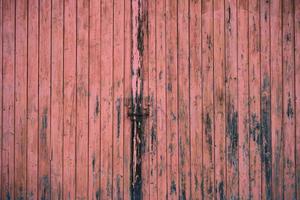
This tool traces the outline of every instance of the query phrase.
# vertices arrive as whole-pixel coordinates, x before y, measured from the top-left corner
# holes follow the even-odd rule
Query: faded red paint
[[[200,1],[190,0],[126,0],[122,1],[100,0],[40,0],[0,0],[0,61],[0,116],[1,172],[0,187],[1,199],[190,199],[269,199],[273,198],[298,199],[300,194],[300,123],[299,119],[300,97],[300,0],[282,0],[263,1],[237,0],[204,0]]]

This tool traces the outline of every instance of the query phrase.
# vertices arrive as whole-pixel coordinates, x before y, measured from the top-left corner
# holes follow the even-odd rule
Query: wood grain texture
[[[1,199],[212,199],[298,199],[300,194],[300,168],[299,164],[300,138],[299,131],[300,85],[300,5],[299,0],[252,1],[248,0],[120,0],[0,0],[0,138],[1,148],[0,169],[1,173],[0,188]]]
[[[14,169],[15,167],[14,162],[14,158],[15,121],[15,1],[6,0],[2,2],[3,20],[2,18],[3,33],[2,50],[3,48],[2,57],[2,84],[3,82],[2,89],[2,117],[3,115],[2,121],[3,125],[2,130],[2,153],[1,157],[2,161],[2,171],[1,175],[2,187],[2,191],[1,198],[6,199],[15,199],[14,191],[15,181]]]
[[[76,107],[77,103],[76,98],[77,95],[76,90],[76,43],[76,1],[64,1],[64,78],[64,98],[63,102],[64,108],[64,119],[63,156],[63,199],[75,199],[76,178],[76,157],[75,153],[76,149],[75,142],[76,144]]]
[[[248,49],[248,7],[249,3],[248,0],[238,0],[237,4],[238,14],[238,48],[237,46],[238,52],[237,60],[238,70],[238,112],[239,114],[238,123],[239,143],[238,141],[239,157],[239,193],[240,199],[250,199],[249,185],[250,181],[249,172],[250,169],[249,160],[250,151],[249,153],[249,84]]]
[[[101,118],[100,113],[100,94],[101,74],[100,57],[101,45],[100,41],[101,33],[100,35],[101,11],[101,7],[100,1],[91,0],[89,4],[90,8],[89,9],[90,14],[89,17],[89,123],[88,127],[89,131],[89,144],[88,148],[89,156],[88,158],[89,162],[88,175],[89,173],[88,182],[88,198],[94,200],[100,198],[100,156],[99,158],[100,150],[100,122]]]
[[[177,79],[178,71],[178,51],[177,47],[178,27],[177,21],[178,17],[178,6],[176,2],[171,0],[167,0],[166,3],[166,56],[167,79],[166,77],[167,85],[167,134],[168,132],[167,140],[167,144],[168,148],[167,153],[167,174],[168,196],[169,199],[179,199],[179,165],[178,167],[179,157],[178,152],[179,148],[178,143],[179,139],[178,124],[178,83]]]
[[[51,46],[52,44],[51,51],[52,56],[51,59],[51,100],[51,198],[56,199],[62,199],[63,185],[63,130],[64,110],[63,91],[64,87],[63,82],[64,71],[63,40],[63,23],[64,25],[63,16],[63,1],[58,0],[56,1],[52,1],[52,20],[51,18],[52,26],[51,24],[52,30],[51,31],[52,37]]]
[[[16,20],[15,57],[15,80],[16,78],[15,87],[15,198],[21,199],[26,197],[26,160],[27,162],[26,153],[26,149],[27,141],[26,143],[27,129],[27,48],[27,18],[28,14],[27,3],[26,1],[16,1]]]
[[[213,54],[214,50],[213,25],[213,0],[202,1],[202,15],[201,19],[202,25],[202,47],[201,51],[202,55],[202,93],[203,97],[202,106],[203,110],[202,115],[203,124],[202,129],[202,143],[203,141],[202,150],[203,160],[202,169],[202,176],[203,176],[201,181],[203,189],[201,194],[203,199],[212,199],[214,196],[214,146],[215,141],[214,132],[214,97],[213,93],[214,89],[214,71]]]
[[[202,156],[203,158],[202,149],[202,140],[202,132],[203,134],[202,125],[202,99],[203,101],[202,92],[203,82],[201,62],[202,62],[201,48],[202,40],[202,23],[201,7],[202,9],[201,1],[190,1],[190,20],[189,27],[190,31],[189,35],[190,39],[190,45],[189,49],[190,53],[190,71],[193,73],[190,73],[190,97],[189,101],[190,105],[190,115],[191,125],[190,130],[191,144],[191,199],[200,199],[199,193],[201,192],[202,172]],[[212,181],[211,177],[209,177],[209,181]],[[211,163],[206,163],[206,167],[208,165]],[[212,19],[207,23],[211,23]],[[211,186],[213,184],[210,182]],[[209,171],[212,172],[212,170]],[[209,174],[212,175],[212,173]]]
[[[189,0],[184,0],[182,1],[178,1],[178,15],[177,24],[180,29],[178,32],[178,39],[177,43],[178,53],[177,61],[178,71],[177,81],[178,87],[178,134],[179,134],[178,143],[179,163],[178,161],[179,175],[179,199],[191,199],[191,192],[190,161],[191,163],[190,154],[190,109],[189,100],[190,96],[189,89],[189,77],[190,73],[189,58],[189,28],[188,24],[189,14]]]
[[[271,26],[271,70],[271,108],[272,144],[272,197],[284,198],[283,197],[283,144],[282,118],[283,106],[282,101],[283,97],[282,72],[282,12],[282,0],[271,1],[271,6],[270,10],[271,16],[270,20]]]
[[[38,71],[39,45],[38,36],[39,38],[38,23],[39,23],[38,16],[39,5],[38,0],[30,0],[28,6],[28,56],[28,73],[28,84],[27,86],[28,100],[27,109],[28,107],[27,116],[27,166],[27,187],[26,191],[27,195],[27,199],[37,199],[38,181],[37,183],[38,177],[38,119],[38,84],[39,76]],[[56,160],[56,156],[55,156],[54,160]]]

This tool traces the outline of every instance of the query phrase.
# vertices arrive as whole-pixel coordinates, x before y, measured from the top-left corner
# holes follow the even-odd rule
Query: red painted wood
[[[27,3],[23,1],[16,1],[16,21],[15,56],[15,170],[15,198],[19,199],[25,198],[26,194],[26,160],[27,162],[26,153],[26,146],[27,124],[27,40],[23,38],[27,38]]]
[[[270,58],[270,5],[268,1],[260,1],[260,38],[261,42],[260,47],[260,61],[261,69],[260,76],[261,110],[261,124],[262,144],[261,148],[262,170],[261,168],[262,176],[262,199],[270,199],[272,194],[271,190],[272,186],[271,173],[272,175],[271,166],[271,105],[271,86],[270,82],[271,78]]]
[[[122,183],[123,183],[123,141],[124,119],[126,116],[124,112],[124,49],[124,9],[125,1],[114,1],[114,10],[113,45],[113,58],[114,56],[113,65],[113,86],[113,148],[113,199],[123,199],[123,195],[124,191]]]
[[[96,0],[91,0],[90,3],[89,13],[90,11],[89,20],[89,128],[89,144],[88,148],[89,156],[88,161],[89,159],[88,182],[89,180],[88,189],[88,199],[100,199],[100,135],[100,107],[100,85],[101,81],[100,54],[101,56],[100,30],[101,16],[100,1]]]
[[[50,197],[50,170],[51,148],[50,144],[51,140],[50,130],[51,128],[51,94],[50,90],[51,82],[50,84],[51,78],[51,3],[48,1],[40,1],[39,8],[39,71],[38,69],[39,77],[39,134],[39,148],[38,171],[38,197],[46,199]]]
[[[178,51],[177,47],[178,27],[177,23],[178,15],[178,7],[177,2],[171,0],[167,0],[166,3],[166,50],[167,84],[167,134],[167,143],[168,147],[167,154],[167,174],[168,196],[169,199],[179,199],[179,168],[178,163],[179,159],[178,150],[179,146],[178,141],[179,136],[178,125],[178,83],[177,79],[178,71]]]
[[[237,61],[237,49],[238,45],[237,36],[237,0],[232,1],[225,1],[225,42],[225,81],[226,93],[225,97],[226,126],[226,149],[227,175],[226,187],[227,191],[226,194],[228,199],[237,199],[239,190],[238,184],[239,174],[239,158],[238,143],[239,139],[238,124],[238,117],[239,119],[238,110],[238,77],[237,68],[238,70]]]
[[[191,192],[190,161],[191,163],[190,154],[190,121],[189,88],[189,77],[190,73],[189,66],[189,28],[188,24],[189,14],[189,0],[184,0],[182,1],[178,1],[178,19],[177,24],[180,29],[178,32],[178,39],[177,43],[178,47],[178,55],[177,59],[178,65],[178,74],[177,78],[178,90],[178,129],[179,137],[178,152],[179,160],[178,164],[179,172],[179,198],[184,199],[191,199]]]
[[[89,120],[88,116],[89,116],[89,64],[89,1],[83,0],[77,0],[77,15],[76,21],[77,33],[76,38],[77,42],[76,57],[77,66],[76,71],[76,99],[77,104],[76,113],[76,175],[76,199],[88,199],[88,162],[89,164],[88,155],[88,148],[89,134],[88,130]]]
[[[191,125],[190,129],[191,139],[191,195],[192,199],[199,199],[203,196],[200,197],[202,177],[202,156],[203,158],[202,149],[202,140],[202,98],[202,70],[201,63],[202,59],[201,52],[202,33],[201,18],[202,20],[201,11],[201,1],[190,1],[190,21],[189,25],[190,33],[190,71],[193,73],[190,73],[190,107]]]
[[[202,199],[212,199],[214,196],[214,149],[213,147],[215,142],[214,139],[214,98],[213,94],[214,88],[213,80],[214,76],[213,49],[214,44],[213,31],[213,0],[208,0],[206,1],[202,1],[202,47],[201,51],[202,55],[202,91],[203,99],[202,106],[203,110],[202,115],[203,124],[202,129],[202,140],[203,144],[202,149],[203,160],[202,176],[203,176],[201,181],[203,189],[202,194]],[[191,70],[191,75],[193,72]]]
[[[294,29],[294,21],[293,16],[294,8],[293,1],[283,1],[283,20],[283,32],[282,36],[283,48],[283,56],[282,54],[283,64],[283,123],[284,145],[284,158],[283,165],[284,175],[283,173],[284,180],[283,191],[285,198],[290,199],[295,199],[296,197],[295,166],[296,168],[295,161],[296,146],[295,143],[296,139],[295,124],[295,56],[294,47],[295,49],[294,38],[295,34]]]
[[[270,19],[271,27],[271,63],[271,108],[272,144],[272,190],[273,198],[283,198],[283,143],[282,120],[282,114],[283,110],[282,101],[283,94],[282,79],[282,19],[282,0],[271,1],[271,5],[270,11],[271,15]]]
[[[158,167],[157,162],[157,118],[156,112],[157,108],[156,100],[157,98],[156,91],[156,83],[157,79],[156,75],[157,71],[156,58],[156,45],[157,47],[156,40],[156,1],[148,1],[148,78],[148,95],[150,100],[149,111],[149,129],[148,127],[149,135],[149,173],[150,171],[149,180],[149,198],[154,199],[158,199],[157,171]]]
[[[0,146],[1,144],[0,151],[0,197],[2,197],[2,180],[1,182],[2,174],[2,170],[1,172],[2,166],[2,156],[1,158],[2,152],[2,147],[3,127],[3,89],[3,66],[1,63],[0,70],[0,113]],[[1,1],[0,4],[0,23],[1,21],[0,30],[0,43],[2,46],[3,42],[3,13],[3,1]],[[3,57],[3,48],[1,48],[0,51],[0,59],[2,63]]]
[[[51,145],[50,147],[51,137],[50,133],[51,125],[51,91],[50,93],[51,79],[51,2],[45,0],[39,2],[39,71],[38,69],[39,77],[39,131],[38,135],[39,141],[38,174],[38,198],[50,199],[50,173]]]
[[[214,109],[215,139],[215,159],[214,163],[215,167],[215,199],[224,199],[226,195],[226,159],[226,154],[225,131],[225,89],[224,85],[225,77],[225,49],[224,22],[225,24],[224,18],[225,14],[224,7],[224,1],[215,0],[213,3],[214,5],[214,68]]]
[[[249,4],[249,101],[250,133],[250,183],[250,197],[253,197],[253,199],[257,199],[261,198],[261,151],[261,136],[260,132],[261,128],[260,120],[261,122],[260,107],[260,45],[259,6],[259,1],[255,1],[250,3]]]
[[[2,130],[2,153],[1,157],[2,161],[2,171],[1,175],[2,187],[2,192],[1,196],[3,199],[8,198],[15,199],[14,190],[15,183],[14,166],[14,151],[15,117],[15,76],[15,33],[15,1],[4,0],[2,5],[2,12],[3,20],[2,24],[3,28],[2,55],[2,80],[3,84],[2,89],[3,94],[2,99],[2,121],[3,125]]]
[[[166,24],[165,26],[166,2],[164,1],[156,1],[156,87],[157,91],[156,96],[156,102],[157,109],[156,111],[157,123],[157,172],[158,198],[166,199],[168,194],[167,189],[168,188],[167,181],[166,160],[167,162],[167,141],[168,133],[166,127],[166,108],[167,104],[166,99],[166,41]]]
[[[237,4],[238,14],[237,18],[239,23],[237,24],[238,30],[238,48],[237,46],[238,52],[237,60],[238,70],[238,114],[239,112],[238,122],[239,144],[238,142],[239,155],[239,195],[241,199],[250,199],[249,184],[250,180],[249,173],[250,168],[249,161],[249,102],[249,88],[248,53],[248,7],[249,3],[248,0],[238,0]]]
[[[123,101],[127,101],[124,105],[124,114],[127,115],[129,102],[131,91],[131,35],[131,4],[129,1],[125,1],[124,6],[124,97],[127,98]],[[131,142],[131,122],[129,118],[125,116],[124,123],[124,136],[123,157],[124,157],[123,164],[123,171],[124,175],[123,180],[123,185],[124,191],[123,198],[127,200],[131,199],[130,198],[130,189],[131,185],[130,180],[130,155],[131,146],[129,145]]]
[[[63,8],[63,1],[56,0],[58,1],[52,1],[52,28],[51,35],[52,33],[51,42],[51,88],[52,86],[51,93],[51,199],[62,199],[63,187],[63,145],[64,123],[63,125],[64,117],[64,106],[63,91],[64,87],[63,82],[64,78],[63,69],[64,71],[63,40]]]
[[[150,157],[149,150],[150,138],[151,133],[149,127],[149,120],[144,121],[144,128],[143,145],[144,143],[142,150],[142,164],[143,162],[142,169],[142,189],[143,197],[147,198],[151,197],[150,194],[150,166],[149,161],[150,163]],[[149,97],[149,44],[148,39],[147,24],[145,23],[142,28],[143,38],[142,40],[144,45],[143,52],[143,56],[142,60],[143,64],[142,76],[143,80],[143,87],[144,107],[147,107],[149,110],[149,104],[148,99],[149,101],[148,95]],[[150,2],[144,1],[141,6],[143,10],[147,10]],[[147,13],[148,12],[143,12],[143,21],[147,22],[149,17]]]
[[[27,199],[37,199],[38,183],[38,133],[38,96],[39,92],[38,83],[39,77],[38,70],[39,38],[38,23],[39,25],[38,15],[39,9],[39,5],[37,0],[29,0],[28,3],[28,56],[28,64],[28,80],[27,91],[28,95],[27,104],[28,111],[27,112],[27,152],[27,189],[26,191],[27,195]],[[53,159],[56,160],[56,157]],[[55,128],[55,122],[54,125]],[[52,181],[55,182],[55,180]]]
[[[0,190],[2,199],[24,198],[29,199],[171,199],[186,198],[197,199],[216,198],[267,199],[274,198],[297,199],[299,195],[299,102],[299,2],[278,0],[268,1],[229,0],[223,1],[205,0],[199,1],[183,0],[148,1],[144,0],[127,1],[91,0],[13,1],[1,0],[0,5],[0,61],[0,109],[1,173]],[[134,97],[143,97],[145,107],[149,96],[149,116],[143,117],[143,129],[128,117],[129,105],[135,105],[134,111],[138,111],[137,104],[139,100]]]
[[[300,4],[299,0],[294,1],[294,6],[295,14],[294,12],[295,40],[295,91],[295,107],[296,107],[295,111],[296,115],[295,119],[296,129],[296,141],[295,139],[296,145],[296,193],[296,197],[300,199],[300,161],[299,163],[300,157],[300,117],[298,116],[300,112],[300,60],[299,62],[300,54]]]
[[[101,68],[101,83],[100,87],[101,91],[101,99],[100,103],[101,107],[100,109],[101,115],[101,127],[100,131],[101,135],[101,143],[100,178],[101,182],[100,189],[100,199],[111,199],[113,194],[113,181],[112,176],[114,166],[113,165],[113,151],[112,147],[113,131],[113,79],[113,15],[114,17],[113,8],[113,1],[107,0],[103,0],[101,4],[101,34],[100,38],[101,46],[101,58],[100,62]]]
[[[76,90],[76,43],[76,12],[76,2],[67,0],[64,3],[64,84],[64,98],[63,102],[64,110],[64,126],[63,149],[63,199],[75,199],[76,177],[76,163],[75,159],[76,145],[75,147],[76,139],[76,107],[77,103],[76,98],[77,95]]]

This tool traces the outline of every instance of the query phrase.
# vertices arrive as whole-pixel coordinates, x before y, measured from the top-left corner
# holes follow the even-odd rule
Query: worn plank
[[[189,25],[190,33],[190,70],[191,71],[190,76],[190,119],[191,149],[191,199],[202,199],[200,194],[201,190],[202,174],[202,156],[203,158],[202,149],[202,97],[202,72],[201,61],[202,63],[201,54],[202,35],[201,12],[202,7],[201,5],[201,1],[190,1],[190,21]],[[208,22],[209,24],[212,20]]]
[[[144,35],[143,36],[139,38],[140,42],[143,43],[142,67],[143,67],[142,71],[143,91],[142,90],[143,104],[144,108],[146,108],[150,106],[148,100],[149,102],[148,94],[149,96],[149,55],[148,30],[147,26],[148,20],[148,1],[143,1],[141,2],[142,14],[142,26],[140,30],[140,35]],[[149,148],[150,142],[150,138],[149,123],[148,116],[146,116],[144,122],[143,126],[144,134],[142,138],[142,142],[143,146],[141,149],[142,155],[141,159],[142,159],[142,190],[143,198],[147,199],[152,196],[150,196],[150,164],[149,166],[150,159]]]
[[[40,1],[39,10],[40,8],[39,19],[39,72],[38,70],[39,76],[39,135],[38,133],[39,141],[39,174],[38,181],[39,185],[38,190],[38,198],[45,199],[50,199],[50,173],[51,145],[50,147],[51,137],[50,133],[51,125],[51,93],[50,89],[51,73],[51,2],[47,1]]]
[[[3,99],[2,116],[6,116],[2,120],[3,125],[2,130],[2,173],[1,177],[2,183],[2,192],[1,197],[4,199],[15,199],[14,190],[14,143],[15,131],[14,127],[15,121],[15,108],[14,104],[15,96],[15,76],[14,78],[15,72],[15,12],[15,1],[8,0],[3,0],[2,14],[3,16],[3,41],[2,45],[3,51],[2,63],[3,69],[2,73],[3,89]]]
[[[295,71],[294,32],[294,8],[293,1],[283,1],[283,39],[283,53],[282,57],[283,65],[283,123],[284,145],[284,162],[283,160],[284,168],[284,183],[283,187],[284,191],[284,197],[287,199],[296,199],[295,166],[295,145],[295,107]]]
[[[282,115],[283,111],[282,102],[283,93],[282,78],[282,0],[275,0],[270,2],[270,18],[271,44],[271,95],[271,112],[272,150],[272,198],[276,198],[283,199],[283,143],[282,120]]]
[[[249,184],[250,180],[249,175],[249,92],[248,59],[248,0],[238,0],[238,17],[237,15],[238,21],[238,44],[237,48],[238,56],[237,60],[238,68],[238,111],[239,115],[238,122],[239,144],[238,142],[239,156],[239,199],[250,199]]]
[[[38,0],[29,0],[28,3],[28,56],[28,75],[28,86],[27,90],[28,94],[28,100],[27,109],[28,107],[27,116],[27,165],[27,199],[31,200],[33,199],[37,199],[38,184],[37,180],[38,180],[38,125],[38,78],[38,61],[39,47],[38,20],[39,22],[38,15],[39,14],[38,5],[39,5]]]
[[[261,121],[260,108],[260,42],[259,1],[256,1],[249,3],[249,91],[249,107],[250,135],[250,173],[250,198],[257,199],[261,198],[261,140],[262,142],[261,133],[261,126],[260,119]]]
[[[124,120],[124,145],[125,143],[123,150],[123,171],[124,175],[123,180],[124,180],[123,184],[124,192],[123,198],[126,200],[130,200],[130,187],[131,189],[130,180],[130,159],[131,151],[130,153],[131,147],[131,125],[130,118],[127,116],[128,108],[131,103],[130,99],[131,89],[131,2],[129,1],[125,1],[124,6],[124,65],[124,97],[125,97],[124,112],[126,112],[126,116]]]
[[[157,107],[156,113],[157,121],[157,175],[158,195],[159,198],[167,198],[167,181],[166,160],[167,142],[168,132],[166,132],[166,105],[167,107],[166,98],[166,91],[167,87],[166,82],[166,38],[165,25],[166,1],[156,1],[156,63],[156,75],[157,99],[156,97]]]
[[[177,79],[178,71],[178,59],[177,39],[178,35],[177,16],[177,10],[178,6],[176,1],[168,0],[166,2],[166,57],[167,79],[166,77],[167,85],[167,134],[168,132],[167,143],[168,147],[167,154],[167,174],[168,196],[169,199],[179,199],[179,168],[178,164],[179,160],[178,149],[178,140],[179,142],[178,133],[178,83]]]
[[[215,0],[213,4],[214,4],[214,63],[214,108],[215,140],[215,184],[215,199],[225,199],[226,195],[226,167],[225,130],[225,85],[224,87],[225,79],[225,51],[224,18],[225,13],[224,6],[224,1]]]
[[[300,117],[298,116],[300,112],[300,59],[300,8],[300,1],[298,0],[294,1],[294,6],[295,14],[294,12],[295,39],[294,44],[295,42],[295,104],[296,110],[295,108],[296,118],[296,122],[295,120],[296,126],[296,172],[296,189],[297,195],[296,193],[296,198],[300,198],[300,161],[299,163],[300,157]]]
[[[75,199],[75,195],[76,181],[75,183],[76,171],[75,167],[76,163],[75,161],[76,135],[76,70],[76,6],[76,2],[74,1],[65,0],[64,3],[64,104],[64,126],[63,149],[63,199]]]
[[[3,65],[2,61],[3,55],[3,17],[3,1],[1,1],[0,4],[0,43],[1,47],[0,52],[0,59],[1,63],[0,68],[0,197],[2,197],[2,183],[1,179],[2,175],[2,148],[3,142],[2,144],[3,130]]]
[[[89,1],[83,0],[77,0],[77,10],[76,23],[77,30],[76,41],[76,60],[77,64],[76,73],[76,96],[77,100],[76,117],[76,178],[76,199],[88,199],[88,142],[89,134],[88,129],[89,111],[88,107],[89,99],[89,82],[88,78],[89,68],[89,15]]]
[[[202,52],[202,66],[203,102],[203,115],[202,113],[203,125],[202,129],[203,135],[203,161],[202,178],[201,182],[202,188],[201,194],[203,199],[212,199],[214,195],[214,147],[214,101],[213,97],[214,85],[213,83],[214,79],[214,67],[213,58],[214,60],[213,49],[214,42],[213,33],[213,0],[208,0],[206,1],[202,1]]]
[[[123,146],[124,116],[125,118],[124,109],[124,54],[125,56],[124,49],[124,1],[114,1],[114,30],[113,34],[114,39],[113,48],[113,58],[114,56],[113,65],[114,70],[113,79],[113,141],[113,199],[123,199],[123,191],[124,193],[123,184]]]
[[[149,134],[149,164],[149,172],[150,170],[149,179],[149,197],[147,197],[148,200],[151,196],[151,199],[158,199],[157,171],[158,166],[157,163],[157,117],[156,90],[156,49],[156,1],[148,1],[148,30],[147,34],[148,40],[148,80],[148,91],[150,107],[149,108],[149,126],[148,130]]]
[[[88,176],[89,183],[88,198],[95,200],[95,199],[100,200],[100,137],[100,88],[101,81],[100,77],[101,73],[100,60],[100,49],[101,51],[100,34],[101,12],[100,5],[101,7],[100,1],[96,0],[90,0],[89,30],[89,77],[89,113],[89,151],[89,178]]]
[[[261,155],[262,167],[261,171],[262,175],[262,199],[270,199],[272,194],[272,188],[271,184],[272,178],[272,159],[271,155],[272,151],[271,134],[271,86],[270,82],[271,78],[270,63],[270,6],[269,1],[260,1],[260,38],[261,42],[260,47],[260,62],[261,67],[260,80],[261,84],[260,88],[261,96],[261,130],[262,138]]]
[[[225,49],[226,61],[226,75],[225,79],[226,91],[226,134],[227,174],[227,199],[237,199],[238,195],[239,187],[237,187],[238,183],[238,144],[239,136],[237,124],[238,122],[238,102],[237,79],[237,14],[237,4],[236,0],[232,1],[225,1],[225,34],[226,40],[225,44],[226,50]]]
[[[52,55],[51,60],[51,124],[51,199],[62,199],[63,185],[63,121],[64,117],[63,108],[63,87],[64,89],[63,80],[63,69],[64,71],[63,61],[63,1],[57,0],[52,0],[52,17],[51,21],[52,25],[52,37],[51,45],[52,43],[51,52]]]
[[[178,33],[178,58],[178,74],[177,78],[178,82],[178,116],[179,148],[179,161],[178,165],[179,171],[179,198],[184,199],[191,199],[190,162],[190,129],[189,96],[189,75],[190,71],[189,66],[189,30],[188,26],[189,14],[189,7],[188,0],[184,0],[182,1],[178,1],[178,17],[177,21],[179,30]]]
[[[27,125],[27,15],[27,1],[16,1],[16,22],[15,57],[15,170],[15,198],[20,199],[25,198],[26,194],[26,160],[27,162],[26,153],[26,147]]]
[[[112,97],[113,91],[112,79],[113,77],[113,2],[109,0],[103,0],[101,6],[101,58],[100,62],[101,66],[101,107],[100,111],[101,113],[101,159],[100,163],[101,169],[100,175],[101,179],[100,194],[100,199],[112,199],[112,188],[113,184],[112,179],[113,165],[112,160],[113,156],[112,141],[113,134],[112,130],[113,126],[113,115],[112,117],[113,101]]]

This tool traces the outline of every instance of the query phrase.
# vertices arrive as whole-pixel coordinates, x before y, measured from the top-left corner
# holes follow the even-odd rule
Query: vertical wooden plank
[[[114,17],[113,38],[114,42],[113,51],[114,58],[113,63],[114,72],[113,77],[113,86],[114,84],[113,93],[113,167],[113,199],[123,199],[123,170],[123,141],[124,119],[125,116],[124,111],[124,54],[124,7],[125,1],[114,1]]]
[[[142,17],[142,25],[140,34],[144,35],[143,36],[142,38],[143,46],[142,64],[143,70],[142,69],[143,76],[142,74],[143,82],[143,91],[142,95],[143,99],[143,106],[146,108],[149,104],[149,97],[148,99],[149,92],[148,87],[149,89],[149,55],[148,30],[147,25],[148,27],[148,1],[142,1],[141,4],[143,16]],[[150,196],[150,163],[149,144],[150,138],[149,123],[148,116],[146,116],[144,122],[144,134],[142,138],[142,142],[143,146],[141,149],[142,153],[142,188],[143,198],[147,199],[152,196]]]
[[[239,199],[249,199],[249,162],[249,99],[249,91],[248,68],[248,0],[238,0],[238,17],[237,15],[238,23],[238,45],[237,49],[238,53],[238,111],[239,115],[238,122],[239,144]]]
[[[294,8],[293,1],[283,1],[283,66],[283,122],[284,144],[284,186],[283,184],[284,192],[284,197],[287,199],[296,199],[295,168],[295,116],[295,69],[294,34],[294,18],[293,20]]]
[[[188,28],[189,20],[189,0],[184,0],[182,1],[178,1],[178,31],[178,50],[178,89],[178,113],[179,145],[179,194],[179,198],[184,199],[189,199],[191,198],[190,165],[190,128],[189,121],[190,123],[189,102],[189,71],[190,73],[189,64],[189,26]]]
[[[236,0],[231,1],[227,0],[225,2],[225,8],[226,12],[225,19],[226,24],[225,27],[225,33],[226,41],[225,43],[226,49],[225,53],[226,57],[226,76],[225,80],[226,92],[226,131],[227,169],[227,199],[237,199],[239,190],[238,183],[238,135],[238,112],[237,114],[238,106],[237,81],[237,14],[237,4]]]
[[[214,85],[213,81],[214,71],[214,67],[213,58],[214,60],[213,49],[214,42],[213,33],[213,0],[208,0],[206,1],[202,1],[202,63],[202,67],[203,101],[203,112],[202,116],[203,122],[203,159],[203,166],[202,173],[203,171],[202,184],[203,188],[202,193],[202,198],[213,199],[214,183],[214,120],[214,101],[213,97]]]
[[[250,164],[250,198],[257,199],[261,198],[261,140],[262,140],[261,136],[260,111],[260,36],[259,13],[259,1],[249,2],[249,97],[249,106],[250,114],[249,112],[250,130]]]
[[[178,6],[177,1],[167,0],[166,3],[166,48],[167,86],[167,131],[168,135],[167,140],[168,149],[167,160],[167,174],[168,196],[169,199],[179,199],[179,169],[178,162],[179,164],[178,151],[178,112],[178,84],[177,79],[178,73],[178,54],[177,43],[178,35],[177,16]]]
[[[76,117],[77,128],[76,131],[76,199],[87,199],[88,189],[88,137],[89,139],[88,125],[89,105],[88,107],[89,97],[89,82],[88,78],[89,66],[89,54],[88,50],[89,38],[89,1],[85,0],[77,0],[77,16],[76,21],[77,25],[77,33],[76,40],[77,48],[76,52],[77,52],[76,84],[77,107],[76,112],[77,112]]]
[[[295,36],[295,88],[295,104],[296,108],[295,113],[296,121],[296,190],[297,194],[296,195],[296,199],[300,197],[300,145],[300,59],[300,8],[300,1],[298,0],[294,1],[294,3],[295,8],[294,9],[295,11],[294,16]]]
[[[90,21],[89,26],[90,30],[89,51],[89,91],[90,95],[89,102],[89,162],[89,189],[88,198],[100,200],[100,80],[101,71],[100,64],[100,52],[101,48],[100,37],[100,29],[101,15],[100,10],[101,2],[98,0],[90,0]]]
[[[39,39],[38,29],[39,19],[38,12],[39,5],[38,0],[29,0],[28,3],[28,106],[27,104],[28,110],[27,141],[27,199],[31,200],[33,199],[37,199],[38,184],[37,179],[38,181],[38,93],[38,69]]]
[[[271,86],[270,82],[271,78],[270,71],[270,6],[269,1],[260,1],[260,28],[261,46],[261,52],[260,56],[261,62],[261,79],[260,77],[261,85],[261,130],[262,138],[261,155],[262,167],[261,171],[262,175],[262,195],[261,193],[263,199],[270,199],[272,194],[272,188],[271,184],[272,178],[272,159],[271,155],[272,151],[271,134],[271,98],[270,94]]]
[[[200,192],[201,192],[202,172],[202,156],[203,158],[202,149],[202,85],[202,69],[201,65],[202,61],[201,56],[201,49],[202,39],[201,35],[202,31],[201,16],[202,10],[201,1],[190,1],[190,22],[189,26],[190,32],[190,90],[190,117],[191,144],[191,199],[201,199]]]
[[[149,181],[150,185],[149,190],[149,196],[147,199],[151,198],[154,199],[158,199],[157,171],[157,140],[157,114],[156,109],[157,111],[156,94],[156,79],[157,81],[156,72],[156,1],[155,0],[151,1],[148,1],[148,78],[148,93],[150,101],[149,116],[149,120],[148,118],[149,123],[148,127],[149,135],[149,150],[150,154],[149,161],[149,172],[150,170]]]
[[[2,145],[3,127],[3,65],[2,61],[3,55],[2,56],[3,48],[3,9],[3,1],[0,1],[0,46],[1,44],[0,53],[0,63],[1,61],[0,68],[0,198],[2,195],[2,183],[1,179],[2,175]]]
[[[166,129],[166,88],[167,90],[166,83],[166,70],[165,63],[166,65],[165,54],[166,51],[165,46],[165,42],[166,37],[165,30],[165,15],[166,9],[165,11],[166,1],[157,1],[156,4],[156,60],[157,94],[157,100],[156,98],[157,105],[157,109],[156,113],[157,117],[157,164],[158,166],[157,171],[158,175],[157,179],[158,191],[158,198],[167,198],[167,181],[166,165],[167,137],[168,133]]]
[[[50,90],[51,68],[50,61],[51,63],[51,2],[47,1],[40,1],[39,16],[39,72],[38,70],[39,76],[39,172],[38,170],[39,176],[39,198],[49,199],[50,197],[50,145],[50,128],[51,124],[50,119],[51,110],[50,105]]]
[[[112,161],[113,155],[112,142],[113,115],[112,117],[113,101],[112,97],[113,91],[112,79],[113,77],[113,61],[114,57],[113,52],[113,1],[109,0],[103,0],[101,7],[101,72],[101,110],[101,175],[101,184],[100,199],[112,199],[112,177],[113,165]]]
[[[45,199],[50,199],[50,159],[51,153],[50,144],[51,138],[50,131],[51,123],[50,118],[51,114],[50,95],[51,68],[51,2],[46,0],[40,1],[39,14],[39,72],[38,70],[39,76],[39,172],[39,183],[38,198]]]
[[[64,3],[64,90],[64,126],[63,149],[63,199],[75,199],[75,177],[76,173],[75,168],[75,162],[76,122],[76,5],[76,1],[65,0]]]
[[[271,33],[271,82],[271,112],[272,150],[272,197],[275,198],[283,199],[283,144],[282,121],[282,115],[283,111],[282,104],[282,95],[283,90],[282,79],[282,0],[272,0],[270,6],[270,21],[271,25],[270,29]]]
[[[53,0],[52,3],[52,48],[51,55],[52,53],[51,66],[52,75],[51,84],[51,145],[51,199],[62,199],[63,185],[63,132],[63,115],[64,117],[63,108],[63,72],[64,68],[63,63],[63,1],[59,0]]]
[[[225,132],[225,85],[224,87],[225,79],[225,49],[224,20],[225,12],[224,5],[224,1],[214,0],[214,49],[214,102],[215,111],[214,115],[215,127],[215,194],[215,199],[225,199],[226,195],[226,167]]]
[[[124,77],[124,95],[126,99],[126,104],[124,104],[124,111],[128,112],[128,106],[130,105],[131,83],[131,2],[129,1],[125,1],[124,6]],[[127,117],[127,113],[126,114],[126,116],[124,120],[124,134],[123,132],[124,141],[123,152],[123,159],[124,157],[123,164],[124,181],[123,184],[124,190],[124,194],[123,199],[127,200],[131,199],[130,194],[130,187],[131,189],[130,180],[130,169],[131,141],[131,122],[129,117]]]
[[[15,1],[7,0],[3,0],[3,42],[2,46],[3,52],[3,57],[2,61],[3,71],[3,108],[2,115],[3,116],[2,149],[2,199],[15,199],[14,190],[14,139],[15,135],[14,124],[15,123],[14,118],[15,109],[14,105],[15,93],[15,54],[14,56],[15,50]]]
[[[27,1],[16,1],[16,35],[15,66],[16,64],[15,71],[15,124],[15,184],[15,198],[20,199],[25,198],[26,194],[26,152],[26,148],[27,126],[27,10]]]

